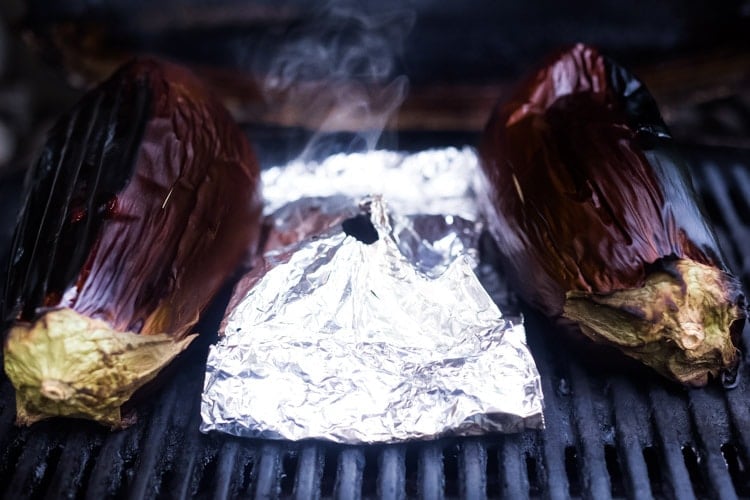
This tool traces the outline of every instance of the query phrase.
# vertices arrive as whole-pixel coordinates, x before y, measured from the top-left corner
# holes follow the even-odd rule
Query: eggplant
[[[675,381],[697,387],[735,367],[739,358],[736,346],[747,313],[741,285],[726,267],[715,234],[703,211],[684,162],[646,87],[631,73],[591,47],[580,44],[558,54],[522,84],[513,97],[495,107],[483,133],[479,148],[485,214],[510,279],[524,300],[580,339],[581,334],[595,343],[612,346]]]
[[[115,427],[126,425],[121,407],[196,338],[191,328],[217,292],[245,259],[259,238],[262,203],[258,163],[245,136],[220,103],[210,95],[199,80],[184,68],[152,59],[137,59],[126,64],[105,82],[90,92],[54,126],[35,166],[29,170],[24,201],[16,226],[3,301],[3,318],[13,323],[4,341],[4,368],[15,388],[18,424],[29,424],[47,417],[64,416],[90,419]]]

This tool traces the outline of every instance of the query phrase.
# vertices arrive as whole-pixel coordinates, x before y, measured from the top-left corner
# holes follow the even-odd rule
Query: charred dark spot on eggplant
[[[615,347],[666,376],[686,384],[700,385],[737,365],[736,332],[745,321],[745,301],[739,281],[727,270],[715,235],[706,218],[685,165],[647,88],[627,70],[584,44],[558,54],[530,77],[509,101],[497,105],[484,132],[480,148],[489,229],[498,243],[503,264],[523,299],[577,335]]]
[[[52,130],[38,162],[29,172],[26,183],[32,186],[27,195],[13,242],[13,249],[20,258],[10,264],[7,277],[4,318],[15,317],[22,304],[21,319],[32,320],[36,309],[48,294],[60,293],[79,273],[94,243],[102,222],[111,212],[108,208],[133,174],[135,157],[149,113],[151,90],[144,79],[129,81],[114,77],[97,92],[86,95],[76,108],[61,118]]]
[[[88,418],[116,427],[133,421],[122,417],[122,407],[139,388],[152,381],[196,337],[191,328],[222,285],[257,246],[260,227],[261,205],[258,164],[246,138],[220,103],[210,95],[202,83],[184,68],[145,58],[128,63],[97,88],[89,93],[54,126],[35,166],[28,173],[25,199],[14,237],[2,311],[2,317],[15,322],[4,341],[5,370],[16,389],[17,421],[26,424],[55,415]]]

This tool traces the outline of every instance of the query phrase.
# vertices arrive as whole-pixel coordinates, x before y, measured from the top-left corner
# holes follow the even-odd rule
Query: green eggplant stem
[[[582,332],[592,340],[613,345],[629,356],[651,367],[664,376],[692,386],[704,386],[711,377],[717,377],[721,371],[732,369],[738,362],[737,352],[728,333],[733,323],[744,318],[743,308],[734,300],[741,288],[739,282],[729,274],[716,268],[685,259],[665,262],[658,271],[649,274],[643,286],[604,294],[575,291],[567,292],[563,317],[577,322]]]
[[[88,317],[68,308],[47,311],[33,323],[18,322],[10,331],[4,345],[5,371],[16,389],[17,421],[18,425],[28,425],[48,417],[62,416],[92,419],[115,428],[128,424],[123,421],[121,407],[141,387],[155,378],[159,371],[188,346],[197,335],[191,335],[178,339],[166,334],[147,335],[115,331],[105,322]]]

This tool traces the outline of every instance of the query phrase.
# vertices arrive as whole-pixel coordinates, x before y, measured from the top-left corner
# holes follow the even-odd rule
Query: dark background
[[[309,2],[301,0],[161,0],[5,0],[0,7],[0,173],[25,167],[51,119],[72,104],[82,89],[104,78],[122,61],[135,54],[151,54],[188,64],[214,85],[239,120],[251,126],[297,128],[303,144],[305,131],[316,130],[328,108],[309,110],[299,102],[267,96],[263,81],[279,71],[279,57],[306,46],[305,62],[292,70],[293,85],[316,84],[316,92],[306,100],[318,100],[329,92],[334,94],[353,82],[384,86],[398,76],[408,79],[408,91],[402,106],[394,113],[388,128],[400,131],[476,132],[481,129],[494,102],[552,51],[578,41],[593,44],[635,71],[650,86],[677,138],[688,142],[750,148],[747,132],[750,85],[750,1],[730,0],[718,2],[667,0],[623,2],[617,0],[560,2],[553,0],[525,2],[411,0]],[[351,130],[369,126],[366,122],[348,121],[339,127]],[[291,156],[299,144],[285,144]]]
[[[347,101],[335,96],[363,95],[374,103],[379,92],[403,77],[409,81],[402,105],[385,123],[380,146],[409,150],[475,143],[493,104],[549,52],[578,41],[594,44],[638,73],[656,97],[665,118],[689,159],[696,182],[731,266],[747,286],[750,279],[750,96],[750,1],[648,1],[507,2],[472,0],[461,2],[391,0],[316,4],[304,1],[112,0],[3,1],[0,5],[0,261],[12,229],[23,176],[56,116],[122,61],[143,52],[189,64],[214,87],[244,127],[264,167],[294,158],[306,147],[320,125]],[[596,363],[560,340],[550,323],[524,308],[530,346],[542,374],[547,431],[387,446],[351,447],[315,442],[294,443],[239,439],[197,432],[200,391],[208,336],[171,367],[165,383],[140,409],[136,425],[115,433],[86,421],[52,419],[27,428],[15,427],[13,390],[5,376],[0,374],[0,495],[9,498],[85,498],[372,497],[539,497],[730,498],[750,495],[750,373],[747,363],[748,328],[743,334],[744,360],[735,389],[726,391],[717,384],[701,390],[688,390],[641,371]],[[374,126],[369,114],[333,122],[328,149],[362,147],[356,138]],[[485,244],[479,275],[497,302],[518,304],[493,262],[492,244]],[[200,331],[215,332],[227,298],[226,290],[199,325]],[[280,94],[268,93],[268,76],[283,74],[292,67],[290,84]],[[298,64],[279,64],[279,54],[301,54]],[[305,107],[312,100],[325,105]]]

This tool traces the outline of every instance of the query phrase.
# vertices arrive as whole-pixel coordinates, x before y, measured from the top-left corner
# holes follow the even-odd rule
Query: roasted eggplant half
[[[726,267],[714,232],[704,214],[684,162],[647,89],[635,76],[590,46],[578,45],[557,55],[522,84],[513,97],[495,107],[480,143],[484,205],[491,233],[497,242],[508,274],[523,299],[565,328],[596,342],[613,346],[668,378],[697,387],[738,363],[737,343],[746,313],[742,286]]]
[[[149,59],[131,61],[87,95],[54,126],[39,158],[28,174],[25,197],[15,232],[3,302],[3,318],[13,323],[4,340],[4,368],[16,390],[17,420],[24,425],[54,415],[92,419],[114,427],[123,425],[122,405],[196,338],[191,329],[219,289],[243,261],[259,236],[261,202],[258,165],[247,139],[225,110],[190,72],[174,65]]]

